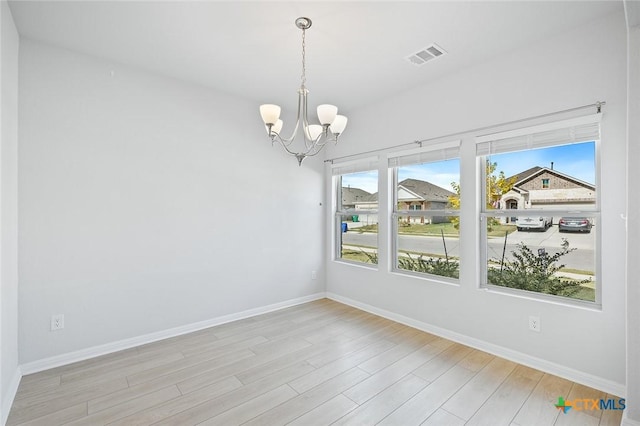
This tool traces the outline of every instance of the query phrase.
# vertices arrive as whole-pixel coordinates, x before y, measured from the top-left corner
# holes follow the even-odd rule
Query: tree
[[[496,176],[497,162],[490,162],[487,158],[485,166],[486,185],[485,196],[486,209],[493,209],[496,201],[500,200],[501,196],[509,191],[515,183],[515,177],[511,178],[507,178],[502,170]],[[449,202],[452,208],[459,210],[460,208],[460,184],[456,182],[452,182],[451,185],[455,193],[456,194],[449,197]],[[451,220],[457,230],[459,227],[459,217],[452,217]]]

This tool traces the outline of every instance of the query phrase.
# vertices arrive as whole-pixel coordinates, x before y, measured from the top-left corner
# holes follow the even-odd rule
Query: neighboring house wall
[[[446,209],[448,203],[437,201],[423,201],[425,200],[417,202],[401,202],[401,208],[404,210],[422,211],[429,210],[441,210]],[[435,216],[430,217],[418,216],[403,216],[398,219],[402,222],[413,224],[429,224],[446,223],[450,221],[447,217]]]
[[[591,207],[596,203],[596,192],[594,186],[553,170],[534,168],[533,176],[529,178],[520,176],[520,181],[515,184],[513,188],[502,196],[497,207],[501,209],[566,209],[579,210]],[[503,218],[504,221],[509,222],[511,218]]]
[[[438,187],[428,182],[415,179],[408,179],[399,183],[397,197],[400,210],[418,211],[431,210],[442,210],[446,208],[448,204],[448,197],[455,194],[443,188]],[[358,188],[342,187],[342,199],[343,207],[348,208],[353,208],[360,211],[365,210],[378,210],[378,193],[370,194]],[[441,223],[450,221],[445,217],[410,217],[404,216],[399,218],[400,221],[406,223]],[[378,223],[378,217],[377,213],[366,214],[358,213],[358,221],[364,224],[374,224]],[[408,189],[403,186],[403,182],[410,182],[411,186],[421,193],[418,193]],[[347,220],[351,220],[350,216]]]

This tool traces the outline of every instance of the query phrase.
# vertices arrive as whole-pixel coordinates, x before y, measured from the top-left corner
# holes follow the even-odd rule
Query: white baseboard
[[[17,392],[22,376],[21,368],[22,367],[18,366],[15,371],[9,386],[1,402],[0,413],[0,425],[4,426],[6,424],[9,414],[11,408]]]
[[[535,357],[497,345],[486,342],[475,338],[432,325],[389,311],[348,298],[328,291],[325,297],[368,312],[409,326],[492,354],[547,373],[552,374],[623,398],[627,395],[625,385]],[[628,424],[636,426],[632,423]]]
[[[21,366],[22,374],[26,375],[73,363],[142,345],[177,336],[234,321],[274,311],[320,299],[325,298],[325,292],[311,295],[285,301],[228,315],[144,335],[118,341],[52,357],[27,363]]]

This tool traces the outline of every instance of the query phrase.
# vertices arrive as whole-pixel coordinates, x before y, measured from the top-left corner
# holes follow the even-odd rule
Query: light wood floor
[[[381,425],[614,425],[620,424],[621,412],[609,410],[560,412],[553,406],[558,397],[598,399],[612,397],[604,393],[411,328],[329,300],[324,299],[62,367],[23,377],[7,425],[196,425],[326,425],[330,424]]]

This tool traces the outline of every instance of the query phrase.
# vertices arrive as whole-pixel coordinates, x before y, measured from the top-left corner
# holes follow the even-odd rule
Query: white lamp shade
[[[272,126],[272,131],[279,134],[282,129],[283,125],[283,121],[280,119],[279,118],[273,127]]]
[[[276,124],[279,118],[282,109],[278,106],[273,104],[264,104],[260,106],[260,113],[263,120],[265,124]]]
[[[308,134],[310,139],[315,141],[318,137],[323,131],[323,127],[320,125],[315,124],[317,125],[310,125],[308,128]]]
[[[279,119],[278,119],[276,123],[272,126],[271,131],[272,132],[279,134],[283,126],[283,121]],[[265,129],[266,129],[268,134],[269,134],[269,130],[268,125],[265,124]]]
[[[341,134],[344,130],[347,124],[348,120],[346,116],[340,115],[336,115],[336,116],[330,127],[331,132],[335,134]]]
[[[317,112],[319,120],[322,125],[328,125],[332,123],[336,117],[338,108],[336,106],[327,104],[317,106]]]

